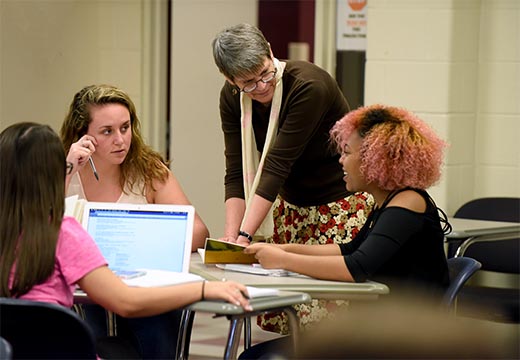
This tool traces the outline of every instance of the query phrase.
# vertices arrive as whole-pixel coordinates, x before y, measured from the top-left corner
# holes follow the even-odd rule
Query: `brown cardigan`
[[[287,64],[283,75],[283,92],[277,137],[265,160],[264,169],[256,193],[269,201],[274,201],[278,193],[289,203],[300,206],[309,206],[325,204],[345,197],[349,194],[345,187],[342,168],[338,161],[340,157],[331,146],[329,140],[329,131],[333,124],[348,112],[348,104],[334,79],[325,71],[313,64],[301,61],[286,61]],[[235,87],[226,82],[221,91],[220,98],[220,111],[225,143],[226,166],[225,185],[225,199],[233,197],[244,198],[242,171],[240,108],[240,96]],[[270,109],[253,100],[253,124],[258,150],[262,151],[266,135]]]

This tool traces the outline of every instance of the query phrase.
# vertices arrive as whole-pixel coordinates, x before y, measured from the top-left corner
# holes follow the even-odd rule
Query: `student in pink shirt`
[[[74,218],[64,216],[65,176],[73,170],[71,163],[67,163],[62,143],[58,136],[49,126],[35,123],[19,123],[6,128],[0,135],[0,221],[0,296],[56,303],[70,308],[73,303],[73,292],[78,284],[96,304],[125,317],[144,317],[164,313],[203,299],[220,299],[249,309],[246,286],[231,281],[225,282],[202,281],[167,287],[147,288],[129,287],[109,269],[105,260],[91,237]]]

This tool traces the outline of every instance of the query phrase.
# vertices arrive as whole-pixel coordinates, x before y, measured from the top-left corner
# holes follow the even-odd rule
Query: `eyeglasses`
[[[261,76],[261,79],[254,82],[248,84],[243,87],[240,91],[246,93],[250,93],[254,91],[257,87],[258,82],[260,82],[267,83],[271,81],[275,78],[277,71],[276,67],[273,71],[268,72]]]
[[[71,162],[66,162],[66,174],[69,175],[71,174],[74,166]]]

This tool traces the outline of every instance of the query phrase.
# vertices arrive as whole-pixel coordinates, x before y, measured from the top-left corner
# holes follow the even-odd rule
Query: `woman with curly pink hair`
[[[445,144],[425,123],[412,113],[404,109],[380,105],[374,105],[360,108],[350,113],[337,122],[331,133],[332,140],[337,144],[339,154],[343,152],[351,135],[357,131],[359,135],[363,140],[359,151],[361,160],[360,171],[368,183],[374,183],[384,190],[395,190],[407,187],[426,189],[439,180]]]
[[[450,229],[445,213],[436,206],[426,189],[439,180],[445,144],[423,121],[407,110],[383,105],[374,105],[360,108],[347,114],[334,125],[330,133],[332,142],[337,146],[348,192],[362,191],[372,194],[376,203],[365,224],[351,242],[342,244],[311,245],[289,244],[278,245],[259,243],[248,246],[245,253],[254,254],[264,268],[280,268],[321,279],[351,282],[378,281],[388,285],[391,293],[379,301],[411,295],[420,295],[439,303],[450,280],[443,245],[445,232]],[[254,354],[274,352],[289,356],[286,337],[259,344],[245,351],[239,358],[253,358]]]
[[[294,244],[275,245],[267,244],[254,244],[247,247],[246,252],[254,254],[264,268],[281,268],[322,279],[356,282],[361,282],[370,279],[388,284],[392,294],[399,294],[403,290],[419,290],[433,296],[442,294],[449,283],[447,264],[443,247],[444,233],[449,227],[444,212],[437,207],[425,190],[440,178],[445,142],[438,137],[429,126],[412,113],[403,109],[382,105],[372,105],[350,112],[337,122],[331,130],[331,140],[337,147],[344,172],[347,191],[364,191],[372,194],[376,203],[365,224],[351,243],[314,246]]]

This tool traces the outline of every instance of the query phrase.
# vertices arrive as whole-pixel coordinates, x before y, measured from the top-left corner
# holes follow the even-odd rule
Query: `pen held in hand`
[[[90,156],[88,160],[93,172],[95,177],[97,181],[99,181],[99,177],[95,166],[92,158]]]

